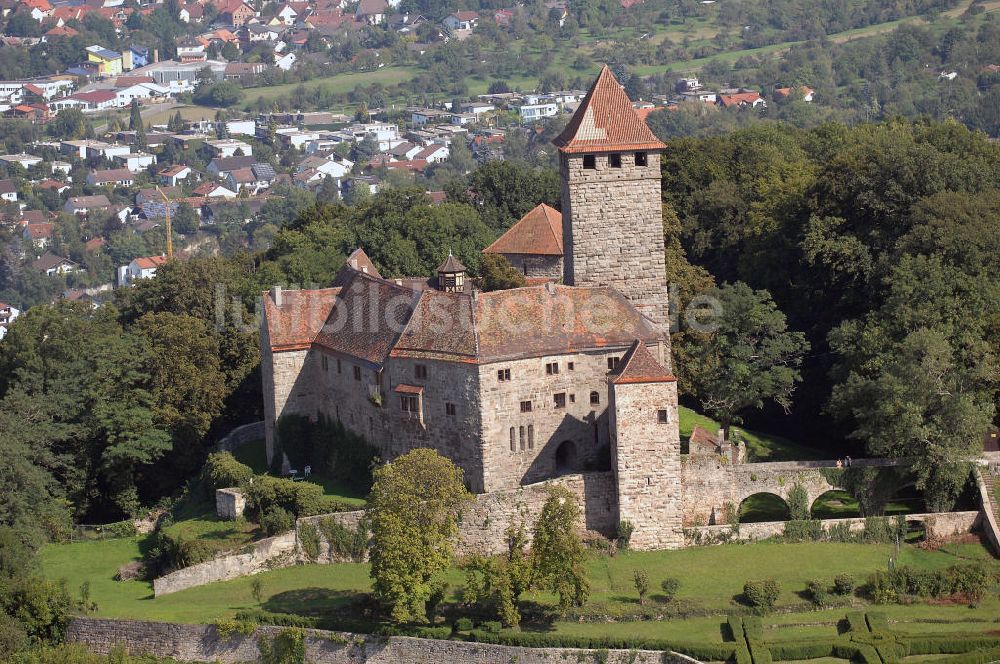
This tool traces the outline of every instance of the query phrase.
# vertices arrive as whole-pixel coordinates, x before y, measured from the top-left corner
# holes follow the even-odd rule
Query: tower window
[[[362,377],[362,372],[360,367],[356,366],[353,367],[354,380],[359,381],[361,381]]]
[[[321,359],[322,361],[322,368],[324,372],[328,371],[329,370],[328,361],[328,357],[324,354]]]
[[[519,427],[520,450],[525,450],[526,446],[526,441],[525,428],[523,425]]]
[[[591,154],[583,156],[583,168],[592,170],[596,169],[596,156]]]
[[[401,395],[400,398],[401,410],[406,413],[415,414],[419,413],[419,401],[417,396],[413,395]]]
[[[516,436],[514,427],[510,427],[509,432],[509,437],[510,451],[516,451]]]
[[[647,152],[635,152],[635,166],[647,166],[648,162]]]
[[[570,371],[574,371],[575,369],[575,363],[571,361],[572,362],[568,362],[568,370]]]
[[[427,366],[422,364],[415,364],[415,377],[418,379],[427,379]]]
[[[621,168],[622,166],[621,155],[617,153],[609,154],[608,161],[609,159],[609,166],[612,168]]]
[[[556,361],[552,363],[546,363],[546,375],[554,375],[559,373],[559,365]]]
[[[527,427],[528,445],[529,450],[534,448],[534,426],[529,424]]]
[[[520,411],[523,413],[532,412],[532,401],[528,400],[529,401],[520,401]]]
[[[569,395],[569,399],[570,403],[575,403],[575,393],[570,393]]]
[[[657,419],[658,423],[663,424],[670,423],[670,414],[668,410],[664,409],[657,410]]]
[[[620,357],[608,357],[607,362],[608,370],[612,370],[616,369],[620,361]]]
[[[507,369],[501,369],[497,371],[498,382],[505,382],[511,380],[511,373],[509,368]]]
[[[342,373],[342,366],[341,359],[337,357],[337,373]]]
[[[553,395],[554,401],[554,407],[558,409],[565,408],[566,406],[566,393],[557,393]]]
[[[600,394],[596,391],[592,391],[590,394],[590,405],[600,405]]]
[[[453,403],[446,403],[445,405],[446,415],[453,417],[456,416],[456,405]]]

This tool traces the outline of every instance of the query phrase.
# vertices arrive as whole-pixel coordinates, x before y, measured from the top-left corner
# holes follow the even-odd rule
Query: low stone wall
[[[668,652],[640,651],[596,651],[575,649],[529,648],[402,637],[377,637],[309,629],[306,633],[306,661],[315,664],[509,664],[549,664],[562,661],[585,663],[636,664],[698,664],[695,659]],[[84,618],[77,618],[69,626],[66,640],[82,644],[95,653],[106,654],[117,645],[123,645],[131,655],[147,654],[184,661],[229,664],[259,661],[258,638],[274,636],[284,630],[277,627],[260,627],[251,635],[236,634],[222,639],[214,626]]]
[[[219,440],[216,446],[217,451],[227,451],[232,452],[247,443],[265,438],[265,421],[256,422],[236,427],[223,438]]]
[[[688,545],[709,544],[718,544],[730,541],[756,541],[784,535],[786,521],[775,522],[741,523],[738,528],[730,525],[716,525],[685,528],[685,536]],[[905,515],[907,522],[923,522],[928,539],[938,539],[971,532],[979,522],[980,513],[975,511],[920,514]],[[846,524],[853,533],[864,530],[865,518],[820,519],[823,529],[827,531],[840,524]]]
[[[232,579],[257,573],[266,570],[286,566],[295,562],[297,540],[295,530],[281,535],[254,542],[235,554],[224,555],[202,563],[181,569],[154,580],[153,584],[155,597],[214,582]]]
[[[992,463],[997,463],[991,461],[989,467],[975,469],[975,475],[980,496],[982,530],[995,555],[1000,556],[1000,525],[998,525],[994,503],[995,498],[990,495],[990,491],[984,477],[984,473],[993,473]]]
[[[225,488],[223,489],[217,489],[215,494],[216,504],[216,512],[218,517],[227,520],[234,520],[244,515],[246,505],[246,501],[242,491],[238,488]]]

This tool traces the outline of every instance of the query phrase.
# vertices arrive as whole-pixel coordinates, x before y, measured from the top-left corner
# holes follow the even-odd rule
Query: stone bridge
[[[755,463],[731,463],[716,456],[685,456],[682,466],[684,525],[689,526],[725,523],[727,504],[736,510],[744,500],[753,495],[763,493],[776,495],[787,503],[790,491],[797,483],[805,487],[810,507],[822,494],[840,487],[830,483],[824,469],[837,469],[837,460]],[[857,459],[851,465],[855,467],[887,467],[907,464],[906,460],[876,459]]]

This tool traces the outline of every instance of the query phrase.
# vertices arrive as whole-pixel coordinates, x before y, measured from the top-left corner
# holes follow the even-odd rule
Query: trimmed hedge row
[[[972,637],[954,634],[950,635],[939,635],[919,637],[905,637],[909,655],[923,655],[967,653],[971,650],[979,650],[1000,648],[1000,637]]]
[[[772,657],[778,661],[814,659],[832,656],[836,645],[828,639],[814,641],[780,642],[768,644]]]
[[[850,612],[846,614],[846,619],[848,623],[850,631],[857,632],[866,633],[870,631],[864,613],[858,612]]]
[[[987,650],[979,650],[940,660],[938,664],[988,664],[1000,660],[1000,647]]]
[[[726,661],[733,657],[735,644],[685,643],[656,639],[640,639],[609,637],[589,637],[546,633],[516,632],[493,633],[478,629],[470,632],[467,639],[476,642],[513,646],[544,648],[607,649],[634,650],[676,651],[698,659],[716,661]],[[747,652],[747,664],[751,661]]]

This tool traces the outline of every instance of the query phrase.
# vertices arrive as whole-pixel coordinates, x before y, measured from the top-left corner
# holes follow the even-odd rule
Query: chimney
[[[271,296],[276,306],[281,307],[283,304],[283,294],[281,286],[274,285],[271,290]]]
[[[158,63],[158,49],[154,48],[153,51],[153,64]]]

